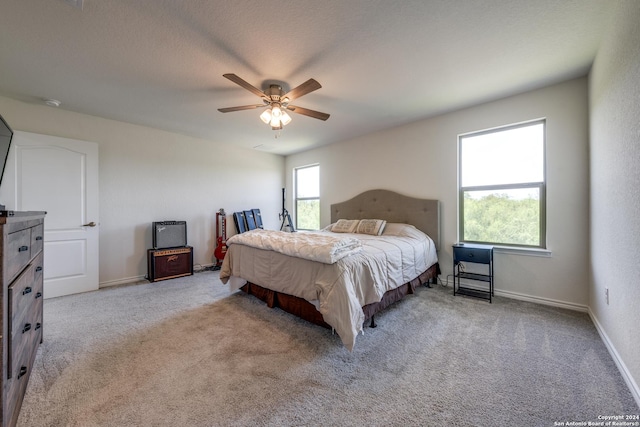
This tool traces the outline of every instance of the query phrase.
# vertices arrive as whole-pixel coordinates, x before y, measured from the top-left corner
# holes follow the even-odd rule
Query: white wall
[[[213,251],[216,243],[215,212],[224,207],[228,215],[235,211],[260,207],[266,228],[279,228],[278,215],[281,209],[281,190],[284,180],[283,172],[284,158],[276,155],[238,148],[221,142],[198,139],[149,128],[0,97],[0,113],[14,130],[30,132],[96,142],[99,146],[100,236],[100,286],[118,284],[138,279],[147,274],[146,251],[152,245],[151,222],[166,220],[187,220],[188,244],[194,247],[194,263],[208,265],[214,262]],[[228,236],[236,231],[231,219],[227,218]]]
[[[547,244],[553,255],[547,258],[499,253],[495,255],[496,292],[522,298],[569,306],[585,310],[588,300],[588,246],[589,242],[588,211],[588,112],[587,78],[580,78],[560,84],[471,108],[428,119],[341,143],[290,156],[286,158],[287,187],[292,189],[292,168],[318,162],[321,168],[321,224],[328,225],[330,217],[330,204],[346,200],[365,190],[377,188],[390,189],[410,196],[440,199],[442,206],[442,247],[439,256],[444,275],[452,272],[451,245],[457,241],[457,134],[545,117],[547,121]]]
[[[605,336],[605,340],[614,350],[638,403],[640,404],[640,334],[638,327],[640,323],[640,268],[636,262],[640,257],[640,51],[640,2],[623,2],[616,13],[610,33],[606,36],[599,50],[590,75],[590,82],[591,222],[591,264],[592,272],[589,304],[592,316]],[[609,288],[610,302],[606,303],[605,288]]]

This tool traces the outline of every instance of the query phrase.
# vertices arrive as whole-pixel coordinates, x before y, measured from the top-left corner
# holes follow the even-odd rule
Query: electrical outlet
[[[605,292],[606,304],[609,305],[609,288],[605,288]]]

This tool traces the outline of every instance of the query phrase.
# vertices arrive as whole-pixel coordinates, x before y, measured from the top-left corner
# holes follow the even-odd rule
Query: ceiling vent
[[[83,4],[84,0],[63,0],[65,3],[77,9],[82,10],[83,10]]]

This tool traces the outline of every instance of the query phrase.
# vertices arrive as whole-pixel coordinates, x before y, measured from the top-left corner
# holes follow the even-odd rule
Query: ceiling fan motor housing
[[[281,102],[281,99],[284,94],[282,87],[278,85],[273,84],[272,83],[266,91],[265,89],[265,95],[269,98],[270,102]]]

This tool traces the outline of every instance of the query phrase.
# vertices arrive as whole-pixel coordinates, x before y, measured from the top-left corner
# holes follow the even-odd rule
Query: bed
[[[319,325],[335,329],[347,349],[352,350],[357,336],[363,329],[364,322],[370,320],[373,327],[375,314],[414,291],[418,286],[435,280],[440,272],[437,257],[440,241],[439,201],[414,198],[386,190],[369,190],[345,202],[331,205],[331,225],[318,232],[305,232],[289,233],[265,230],[257,230],[232,236],[227,242],[228,247],[219,277],[233,289],[240,289],[266,302],[269,307],[276,307]],[[376,224],[386,221],[381,236],[373,228],[361,227],[373,223],[354,220],[379,220]],[[336,233],[338,222],[341,226],[357,224],[361,229],[343,228],[342,233]]]

